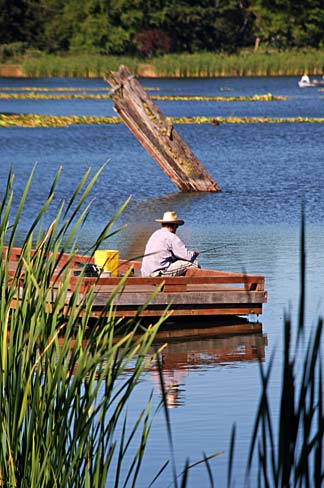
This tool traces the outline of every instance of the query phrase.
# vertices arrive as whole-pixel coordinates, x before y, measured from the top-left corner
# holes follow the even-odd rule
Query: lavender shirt
[[[147,243],[145,250],[145,255],[142,262],[141,272],[143,276],[150,276],[155,271],[167,268],[170,264],[179,259],[188,261],[192,261],[196,258],[196,253],[187,249],[187,248],[178,236],[164,227],[162,227],[151,235]]]

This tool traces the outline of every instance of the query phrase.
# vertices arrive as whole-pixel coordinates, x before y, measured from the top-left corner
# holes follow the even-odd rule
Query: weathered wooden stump
[[[220,189],[174,128],[170,119],[164,116],[139,83],[125,66],[121,65],[118,72],[112,72],[105,78],[112,88],[111,93],[114,103],[115,110],[142,145],[166,173],[179,190],[186,192],[201,191],[220,191]]]

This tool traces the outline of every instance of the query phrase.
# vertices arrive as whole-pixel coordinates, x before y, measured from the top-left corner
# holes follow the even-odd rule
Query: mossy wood
[[[125,66],[121,65],[118,72],[113,72],[106,76],[106,80],[112,88],[111,93],[116,111],[124,122],[147,151],[161,167],[178,189],[185,192],[202,191],[219,191],[221,190],[174,128],[171,121],[160,111],[139,83]]]

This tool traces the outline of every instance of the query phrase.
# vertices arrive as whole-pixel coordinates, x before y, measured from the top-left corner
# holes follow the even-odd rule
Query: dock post
[[[163,170],[180,191],[187,192],[216,192],[221,190],[174,128],[171,120],[164,116],[142,87],[138,80],[132,75],[126,66],[120,65],[118,72],[110,72],[105,78],[111,87],[111,94],[114,104],[114,109],[138,140]]]

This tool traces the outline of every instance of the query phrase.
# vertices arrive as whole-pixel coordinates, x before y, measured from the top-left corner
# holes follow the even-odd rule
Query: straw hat
[[[165,212],[162,219],[156,219],[156,222],[163,223],[175,224],[179,225],[183,225],[184,223],[184,221],[180,219],[178,219],[176,212],[172,211],[168,211],[166,212]]]

